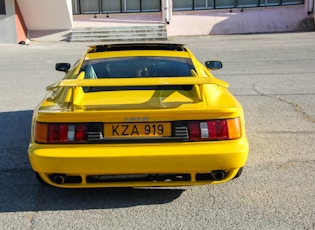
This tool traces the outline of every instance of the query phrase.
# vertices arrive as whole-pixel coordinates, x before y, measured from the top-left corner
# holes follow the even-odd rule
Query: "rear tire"
[[[241,167],[234,178],[232,179],[235,179],[241,176],[243,169],[243,167]]]
[[[40,176],[36,171],[35,174],[38,181],[42,184],[48,185],[47,184]]]

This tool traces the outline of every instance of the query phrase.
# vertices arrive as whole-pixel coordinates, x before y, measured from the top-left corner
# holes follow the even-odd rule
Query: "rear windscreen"
[[[192,76],[192,70],[195,70],[190,58],[186,58],[174,57],[125,57],[121,58],[112,58],[100,59],[88,60],[84,61],[80,71],[85,71],[85,79],[110,78],[128,78],[151,77],[171,77]]]

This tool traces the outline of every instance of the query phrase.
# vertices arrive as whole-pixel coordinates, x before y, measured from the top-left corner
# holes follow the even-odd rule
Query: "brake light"
[[[237,139],[241,137],[241,129],[240,120],[239,118],[236,118],[232,119],[221,119],[205,121],[195,121],[189,122],[188,128],[189,132],[189,140],[193,141],[210,140],[226,140]]]
[[[86,141],[87,137],[87,125],[85,124],[79,124],[75,126],[75,141]]]
[[[87,140],[87,124],[83,123],[72,124],[62,123],[64,124],[54,123],[46,123],[36,122],[36,124],[34,136],[36,142],[41,143],[75,143],[86,142]]]

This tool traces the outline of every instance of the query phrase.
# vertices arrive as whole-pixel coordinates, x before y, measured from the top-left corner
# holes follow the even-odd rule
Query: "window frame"
[[[6,15],[6,9],[5,4],[5,0],[0,0],[0,15]]]
[[[218,4],[223,2],[220,0],[204,0],[205,3],[203,8],[200,4],[195,4],[195,1],[200,1],[198,0],[191,0],[191,5],[189,6],[186,5],[185,7],[180,7],[181,0],[173,0],[173,10],[174,12],[179,11],[188,11],[201,10],[222,9],[243,8],[264,7],[280,6],[295,5],[300,5],[305,4],[305,0],[294,0],[296,1],[290,0],[249,0],[247,4],[243,4],[241,0],[232,0],[233,4],[230,4],[225,6],[221,4],[220,5]],[[213,1],[213,7],[208,7],[210,6]]]

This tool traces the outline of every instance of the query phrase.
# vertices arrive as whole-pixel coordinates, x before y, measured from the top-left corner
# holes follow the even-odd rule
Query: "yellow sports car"
[[[181,186],[223,183],[239,176],[248,157],[248,143],[245,132],[244,114],[241,105],[227,89],[228,83],[214,77],[210,71],[222,68],[221,61],[207,61],[205,65],[201,64],[187,47],[180,44],[158,43],[134,43],[90,46],[84,56],[72,67],[67,63],[56,63],[56,70],[66,72],[64,79],[47,87],[48,93],[35,110],[33,114],[31,139],[28,154],[31,165],[40,181],[54,186],[66,188],[163,186]]]

